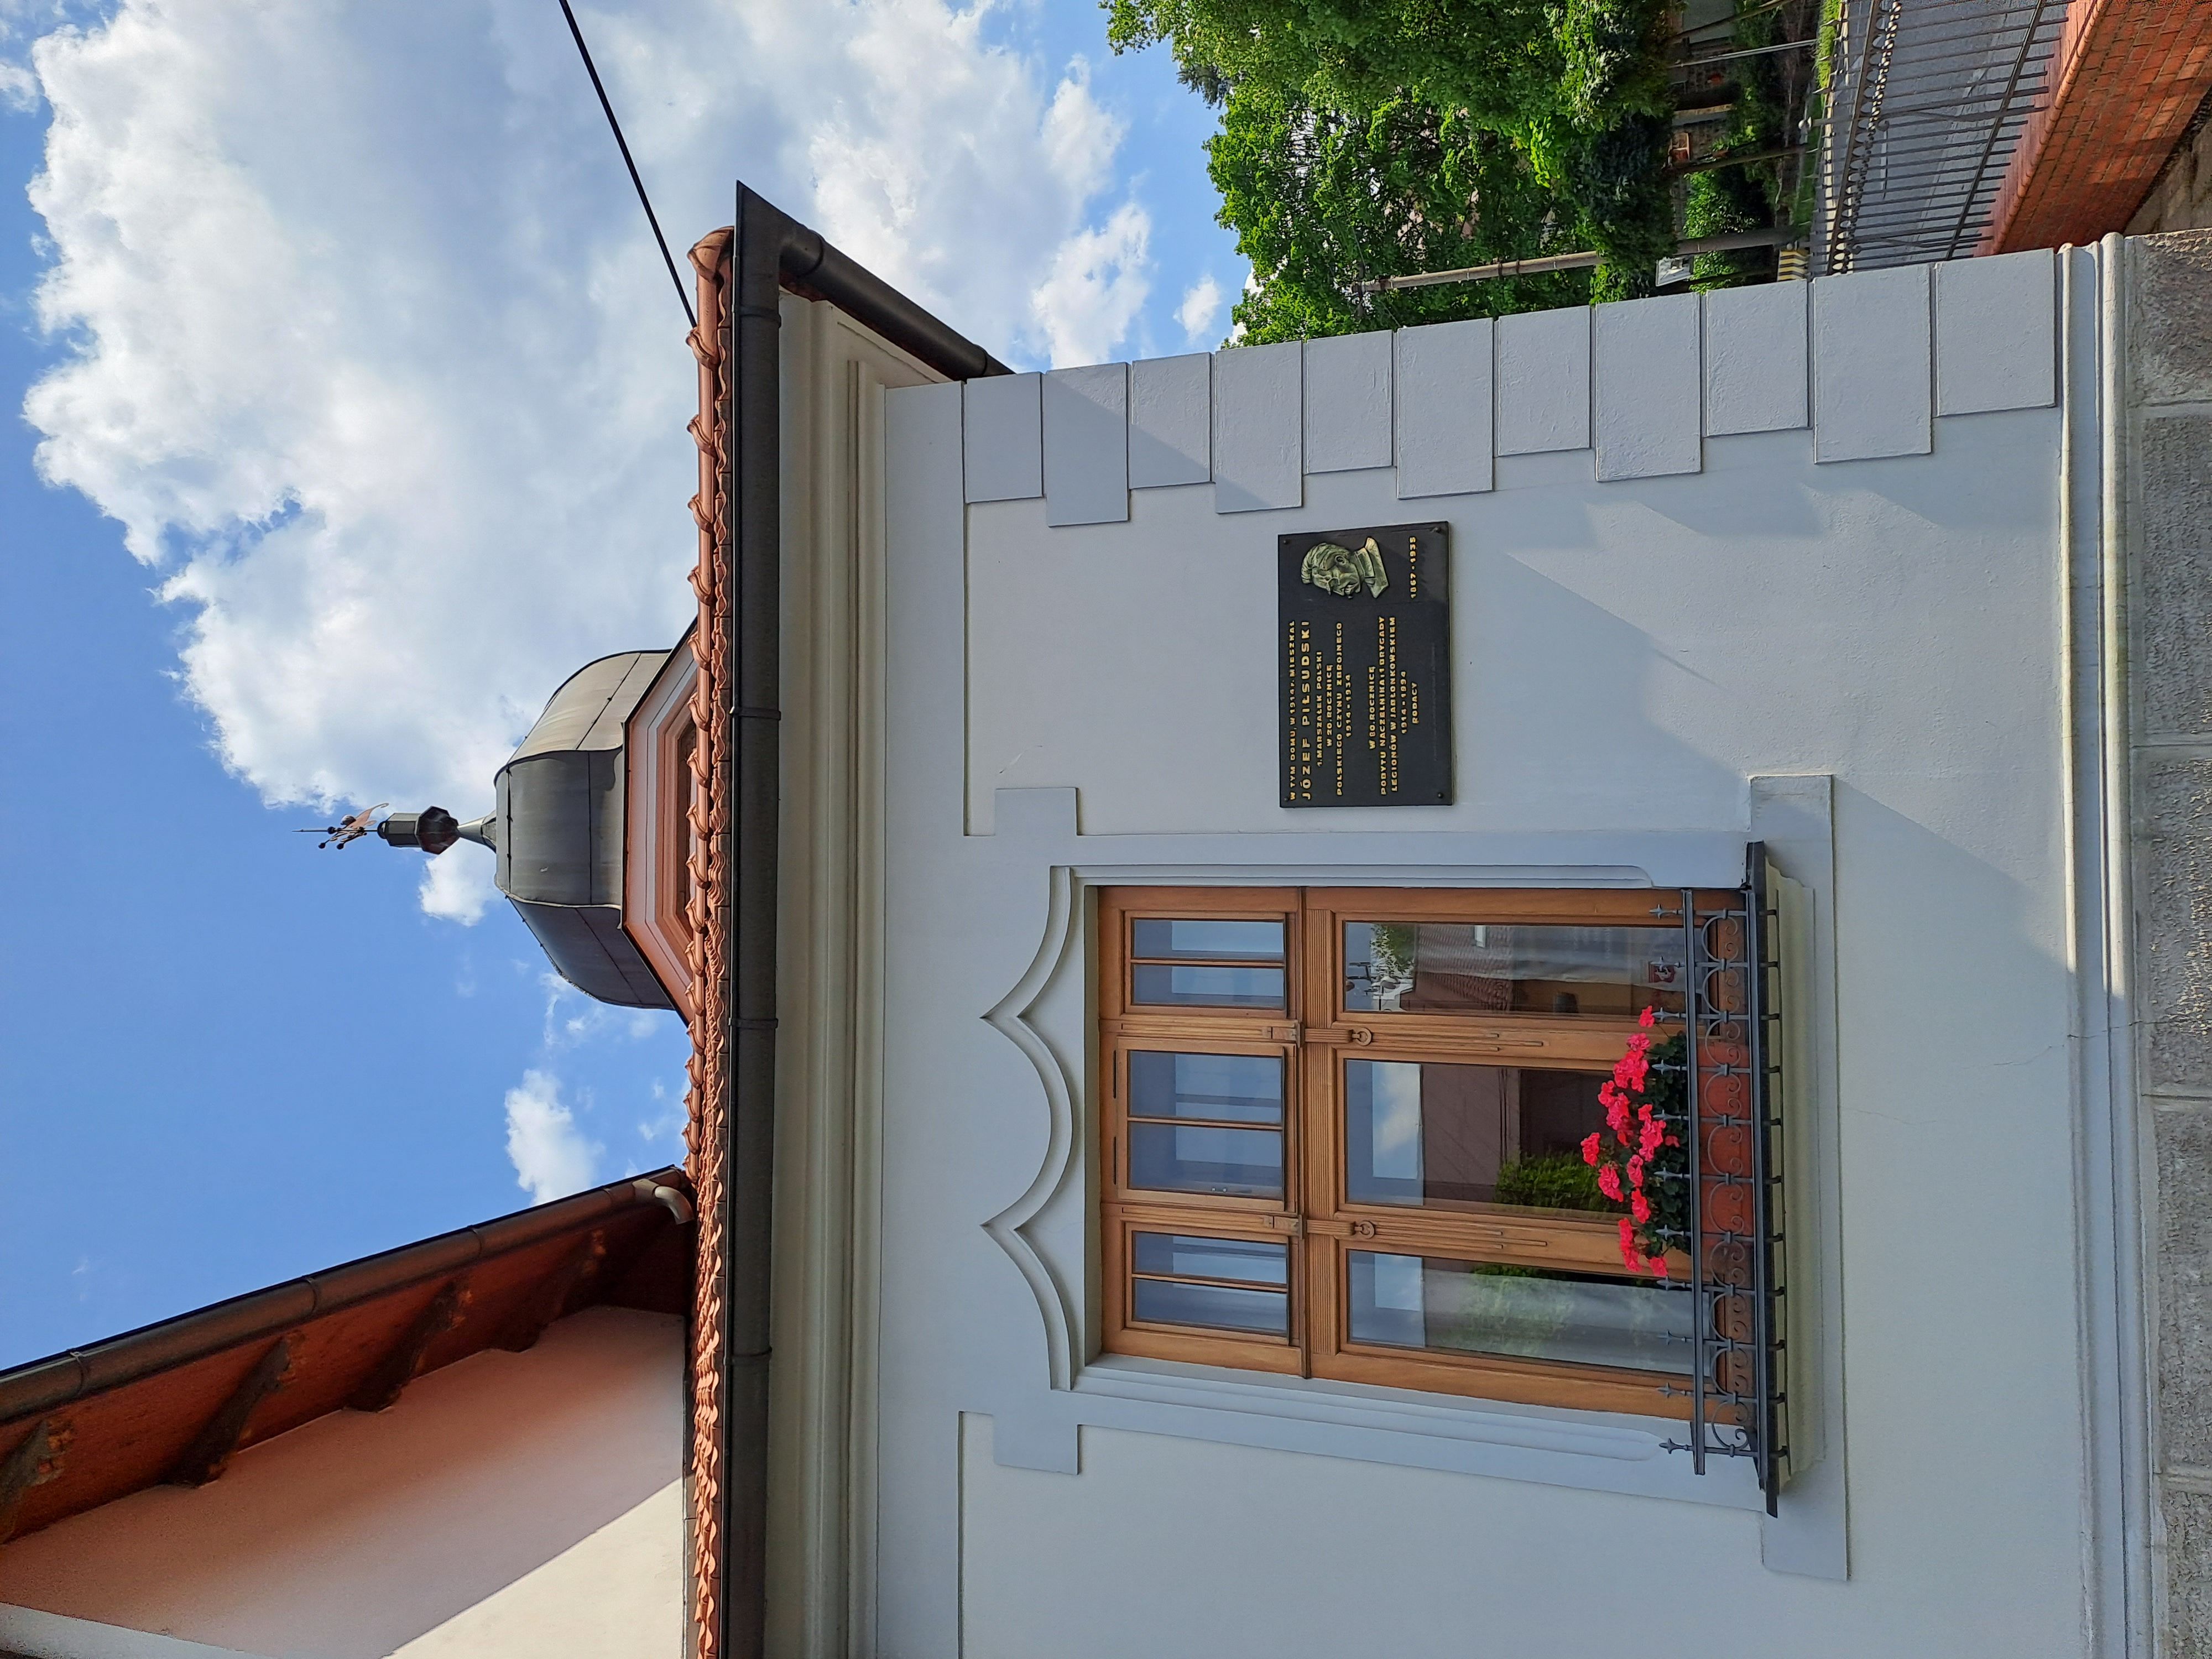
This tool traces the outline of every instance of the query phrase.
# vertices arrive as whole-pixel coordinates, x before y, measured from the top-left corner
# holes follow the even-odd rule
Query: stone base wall
[[[2130,242],[2129,391],[2125,444],[2130,750],[2133,792],[2130,856],[2135,927],[2135,1055],[2142,1118],[2153,1168],[2149,1319],[2159,1652],[2175,1659],[2212,1653],[2212,231],[2197,230]]]
[[[2212,227],[2212,97],[2207,98],[2144,201],[2126,227],[2126,234],[2135,236]]]

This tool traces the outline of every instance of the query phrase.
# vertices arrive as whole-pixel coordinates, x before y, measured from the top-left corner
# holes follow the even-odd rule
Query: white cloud
[[[623,1007],[596,1001],[556,973],[541,969],[538,980],[545,997],[540,1051],[549,1057],[600,1039],[641,1042],[667,1029],[679,1018],[673,1012]]]
[[[1218,282],[1208,273],[1186,290],[1176,316],[1185,331],[1188,344],[1207,343],[1221,307],[1223,296]]]
[[[518,1184],[530,1194],[533,1203],[542,1204],[592,1186],[602,1147],[586,1139],[568,1108],[562,1103],[560,1081],[550,1073],[533,1069],[526,1072],[520,1085],[507,1091],[505,1098],[508,1155],[517,1172]]]
[[[480,921],[488,905],[498,896],[493,884],[494,860],[484,851],[463,845],[434,859],[421,882],[421,904],[426,913],[468,926]]]
[[[82,491],[112,518],[183,615],[182,685],[209,717],[221,760],[271,803],[442,805],[467,817],[489,805],[491,772],[562,678],[594,654],[672,641],[690,605],[692,369],[675,300],[557,12],[528,0],[464,0],[429,10],[301,0],[244,8],[222,0],[122,0],[106,19],[44,34],[31,58],[52,116],[46,168],[31,188],[54,252],[38,306],[69,353],[27,398],[43,477]],[[988,11],[919,0],[796,8],[772,0],[643,0],[580,15],[678,251],[727,219],[733,161],[753,184],[1006,358],[1097,361],[1121,343],[1147,290],[1149,217],[1133,199],[1108,200],[1123,129],[1096,100],[1080,61],[1056,77],[984,38]],[[481,914],[484,887],[458,848],[425,871],[423,908],[457,921]]]
[[[652,1148],[661,1149],[673,1160],[681,1160],[684,1156],[683,1132],[688,1121],[681,1085],[672,1092],[657,1079],[649,1087],[653,1107],[652,1115],[639,1120],[635,1126],[641,1139]]]
[[[27,63],[27,48],[32,37],[56,27],[69,18],[72,8],[64,0],[0,0],[0,108],[21,112],[36,109],[39,99],[38,79]]]
[[[1109,359],[1139,311],[1149,290],[1147,248],[1150,217],[1133,203],[1124,203],[1100,228],[1069,238],[1057,249],[1050,272],[1034,294],[1033,308],[1049,343],[1054,366],[1096,363]]]

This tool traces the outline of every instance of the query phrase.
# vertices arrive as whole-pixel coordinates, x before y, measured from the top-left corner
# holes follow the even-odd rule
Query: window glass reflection
[[[1579,1151],[1583,1139],[1605,1125],[1597,1092],[1607,1073],[1463,1064],[1347,1060],[1343,1095],[1346,1194],[1349,1202],[1439,1207],[1500,1204],[1542,1209],[1611,1211]]]
[[[1134,1235],[1133,1264],[1138,1273],[1229,1279],[1281,1287],[1287,1285],[1288,1249],[1285,1243],[1139,1231]]]
[[[1649,1006],[1665,1014],[1680,1011],[1683,980],[1680,932],[1677,928],[1479,924],[1352,922],[1344,926],[1344,1006],[1347,1012],[1565,1014],[1632,1016]]]
[[[1139,963],[1132,969],[1132,1000],[1139,1005],[1209,1006],[1279,1009],[1285,1006],[1285,970],[1280,967],[1212,966]]]
[[[1284,924],[1279,921],[1198,919],[1189,920],[1144,918],[1132,921],[1133,955],[1139,958],[1219,961],[1281,961],[1284,957]]]
[[[1282,1135],[1279,1130],[1241,1129],[1133,1121],[1129,1125],[1129,1184],[1133,1188],[1227,1195],[1279,1198],[1283,1194]]]
[[[1288,1297],[1285,1291],[1262,1291],[1141,1278],[1134,1281],[1132,1313],[1139,1322],[1199,1327],[1285,1337],[1288,1334]]]
[[[1133,1050],[1127,1053],[1130,1113],[1134,1117],[1197,1119],[1229,1122],[1281,1123],[1283,1109],[1283,1063],[1279,1056],[1193,1054]]]
[[[1349,1336],[1355,1342],[1428,1350],[1528,1358],[1683,1375],[1689,1371],[1692,1296],[1656,1283],[1615,1280],[1506,1265],[1356,1250],[1347,1253]]]
[[[1288,1249],[1285,1243],[1139,1231],[1133,1236],[1132,1315],[1139,1321],[1285,1337],[1288,1336]],[[1200,1279],[1232,1280],[1232,1284],[1188,1282]]]

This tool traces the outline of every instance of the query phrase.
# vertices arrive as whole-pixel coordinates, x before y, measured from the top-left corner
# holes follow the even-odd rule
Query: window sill
[[[1452,1398],[1373,1385],[1275,1376],[1120,1355],[1102,1355],[1080,1368],[1068,1390],[1054,1393],[1056,1428],[1035,1418],[999,1436],[1000,1462],[1066,1469],[1075,1462],[1075,1445],[1050,1446],[1088,1425],[1575,1487],[1663,1498],[1753,1512],[1765,1508],[1748,1460],[1711,1460],[1705,1476],[1696,1475],[1687,1455],[1663,1449],[1683,1426],[1665,1419]]]

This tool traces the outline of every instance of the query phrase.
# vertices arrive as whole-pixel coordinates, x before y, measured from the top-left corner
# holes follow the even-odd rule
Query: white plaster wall
[[[1948,466],[1922,459],[1814,468],[1804,432],[1715,440],[1703,475],[1599,484],[1587,456],[1504,458],[1493,493],[1398,503],[1385,471],[1310,476],[1305,507],[1258,518],[1216,516],[1203,489],[1136,492],[1129,524],[1046,530],[1037,500],[978,506],[969,510],[969,825],[988,835],[997,788],[1078,787],[1085,835],[1310,830],[1712,829],[1741,824],[1750,771],[1830,771],[1853,757],[1859,787],[1968,768],[2007,779],[2033,757],[2048,764],[2048,733],[2008,717],[2029,672],[2050,702],[2056,421],[2045,410],[1947,423]],[[1286,811],[1277,805],[1274,538],[1284,532],[1433,520],[1453,530],[1457,805]],[[1967,728],[1986,730],[1997,748],[1962,744]],[[2015,659],[1991,673],[1989,652]],[[2037,663],[2016,660],[2033,636]]]
[[[1231,1654],[1316,1659],[1370,1652],[1403,1659],[1464,1659],[1474,1654],[1605,1655],[1686,1652],[1727,1655],[1898,1651],[1978,1656],[2022,1651],[1936,1607],[1922,1628],[1926,1645],[1883,1650],[1823,1646],[1815,1629],[1851,1592],[1844,1585],[1816,1585],[1777,1622],[1744,1516],[1686,1505],[1656,1513],[1648,1501],[1619,1498],[1594,1509],[1588,1495],[1355,1462],[1324,1465],[1291,1455],[1101,1428],[1084,1430],[1084,1504],[1068,1503],[1069,1477],[996,1464],[989,1419],[964,1422],[963,1659],[1219,1659]],[[1677,1570],[1623,1579],[1624,1557],[1657,1555]],[[1326,1535],[1326,1550],[1308,1552],[1293,1540],[1314,1531]],[[1328,1495],[1322,1516],[1310,1510],[1317,1488]]]
[[[221,1480],[199,1489],[152,1487],[0,1547],[0,1601],[276,1659],[377,1659],[393,1653],[570,1659],[672,1659],[683,1638],[681,1475],[683,1335],[680,1320],[635,1310],[595,1307],[556,1323],[526,1353],[483,1352],[420,1379],[385,1413],[338,1412],[240,1454]]]
[[[1589,450],[1498,457],[1493,492],[1400,501],[1390,469],[1307,475],[1300,507],[1224,514],[1206,486],[1133,490],[1128,523],[1048,529],[1039,499],[963,504],[957,395],[927,387],[890,396],[890,983],[886,1030],[878,1650],[884,1654],[1466,1652],[1479,1640],[1550,1655],[2061,1656],[2085,1651],[2060,645],[2059,410],[2045,406],[1936,419],[1929,453],[1835,459],[1886,408],[1841,411],[1832,428],[1706,435],[1700,474],[1599,483]],[[1817,932],[1835,961],[1842,1291],[1816,1313],[1843,1352],[1850,1577],[1842,1583],[1762,1568],[1760,1522],[1725,1468],[1699,1487],[1636,1420],[1433,1405],[1389,1392],[1275,1385],[1094,1360],[1086,1238],[1084,880],[1383,879],[1411,869],[1461,879],[1736,880],[1755,774],[1832,775],[1834,898]],[[1443,808],[1286,811],[1276,806],[1273,547],[1280,532],[1417,520],[1453,527],[1458,804]],[[2021,350],[2050,350],[2049,314],[2016,335]],[[1072,790],[1082,834],[1050,828]]]

